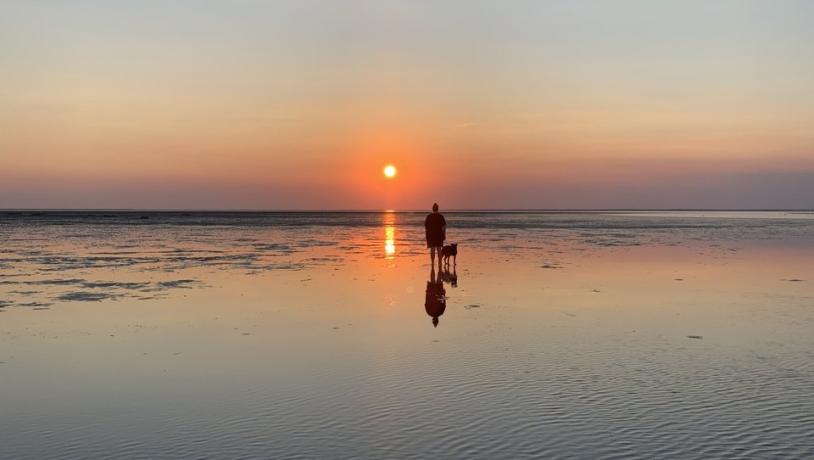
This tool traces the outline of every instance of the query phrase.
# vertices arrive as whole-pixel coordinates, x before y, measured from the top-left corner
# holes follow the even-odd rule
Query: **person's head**
[[[432,211],[436,213],[439,211],[439,207],[437,203],[434,203],[432,207]]]

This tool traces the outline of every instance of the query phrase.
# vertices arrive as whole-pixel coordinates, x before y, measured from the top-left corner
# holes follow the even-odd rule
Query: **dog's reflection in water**
[[[453,264],[451,271],[449,266],[444,267],[444,269],[439,272],[439,277],[442,281],[450,284],[452,288],[457,288],[458,277],[457,276],[456,268]]]
[[[439,317],[443,315],[446,307],[446,294],[440,271],[437,276],[434,266],[431,266],[430,278],[427,283],[425,295],[425,308],[426,312],[432,319],[432,325],[436,328],[439,322]]]

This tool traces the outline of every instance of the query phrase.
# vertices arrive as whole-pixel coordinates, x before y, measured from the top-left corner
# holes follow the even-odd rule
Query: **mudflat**
[[[596,456],[627,458],[804,457],[814,451],[811,429],[814,424],[814,214],[781,212],[653,213],[447,212],[447,238],[459,244],[457,265],[431,269],[423,233],[423,213],[200,213],[78,212],[0,213],[0,458],[9,458],[409,458],[556,458]]]

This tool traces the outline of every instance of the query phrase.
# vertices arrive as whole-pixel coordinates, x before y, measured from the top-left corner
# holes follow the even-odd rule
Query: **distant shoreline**
[[[395,210],[355,209],[150,209],[128,208],[117,209],[95,208],[59,209],[45,208],[0,208],[1,213],[63,213],[84,212],[99,213],[104,212],[127,213],[240,213],[379,213],[387,212],[403,213],[429,212],[424,209],[403,209]],[[441,212],[448,213],[641,213],[664,212],[776,212],[807,214],[814,213],[814,209],[726,209],[704,208],[634,208],[630,209],[622,208],[547,208],[537,209],[533,208],[479,209],[446,209]]]

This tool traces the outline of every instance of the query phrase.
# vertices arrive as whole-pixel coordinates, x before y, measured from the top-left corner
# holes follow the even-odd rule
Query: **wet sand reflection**
[[[396,231],[395,222],[396,216],[394,212],[387,212],[383,214],[385,242],[384,245],[385,259],[394,259],[396,254],[396,244],[395,246]]]

